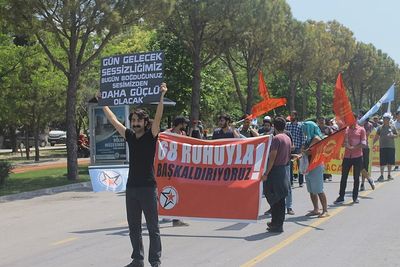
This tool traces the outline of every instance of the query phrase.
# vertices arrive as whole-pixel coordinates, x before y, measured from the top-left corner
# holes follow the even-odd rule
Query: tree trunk
[[[13,153],[18,152],[17,141],[16,131],[16,127],[12,125],[10,126],[9,127],[10,142],[10,146],[12,150]]]
[[[316,96],[317,100],[316,115],[317,118],[321,116],[322,112],[322,93],[321,86],[322,88],[322,83],[321,81],[317,81],[316,84]]]
[[[302,109],[301,113],[302,113],[301,115],[303,120],[308,116],[307,103],[307,93],[306,86],[303,86],[302,89]]]
[[[252,107],[254,102],[254,89],[253,91],[254,86],[253,79],[255,71],[249,70],[247,72],[247,90],[246,109],[246,114],[251,114]]]
[[[242,111],[245,112],[246,110],[246,105],[245,100],[241,91],[240,84],[235,70],[230,59],[230,56],[228,55],[226,56],[227,60],[227,65],[231,72],[233,79],[236,91],[236,92],[238,96]]]
[[[26,159],[29,160],[30,158],[30,153],[29,138],[29,134],[28,130],[25,129],[25,145]],[[20,145],[21,147],[21,144]]]
[[[34,126],[34,135],[35,151],[35,162],[39,162],[40,158],[39,147],[39,130],[40,124],[38,120]]]
[[[296,88],[297,82],[295,81],[290,77],[289,80],[290,80],[289,85],[290,94],[289,99],[289,105],[290,111],[296,110],[295,106]]]
[[[359,99],[358,104],[358,106],[355,101],[354,104],[357,105],[357,111],[360,111],[361,110],[363,105],[362,106],[363,102],[363,97],[365,89],[365,85],[363,84],[361,84],[360,91],[360,95],[358,101]]]
[[[193,56],[193,74],[192,87],[191,108],[191,121],[196,120],[198,120],[200,116],[200,98],[201,76],[201,67],[202,69],[201,63],[200,48],[196,48],[194,53]]]
[[[69,180],[75,180],[79,179],[78,172],[77,149],[77,144],[76,121],[76,103],[77,87],[79,75],[78,71],[74,69],[70,69],[70,76],[68,77],[67,100],[66,99],[67,111],[66,115],[67,133],[67,138],[66,142],[67,150],[67,176]]]

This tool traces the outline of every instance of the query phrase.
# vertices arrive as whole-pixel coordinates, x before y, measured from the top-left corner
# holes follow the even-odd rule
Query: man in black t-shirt
[[[126,207],[130,238],[133,249],[131,257],[133,261],[127,265],[128,267],[144,266],[144,254],[142,238],[142,230],[141,225],[143,212],[145,217],[150,240],[149,255],[148,260],[152,266],[159,266],[161,254],[161,243],[158,219],[157,194],[156,183],[153,166],[157,139],[160,128],[160,123],[163,111],[163,101],[167,88],[165,82],[161,86],[161,94],[154,120],[149,128],[150,119],[147,113],[143,110],[136,110],[129,115],[131,130],[121,124],[113,113],[107,106],[103,107],[103,111],[110,122],[124,139],[125,138],[129,148],[129,172],[126,190]]]
[[[220,128],[215,129],[212,136],[212,139],[234,138],[240,138],[240,134],[239,133],[236,129],[231,127],[230,124],[232,121],[229,115],[225,114],[223,114],[218,117],[218,124]]]

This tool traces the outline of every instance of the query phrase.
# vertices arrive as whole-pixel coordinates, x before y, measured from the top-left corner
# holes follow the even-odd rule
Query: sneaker
[[[394,178],[390,175],[388,175],[387,179],[390,180],[394,180]]]
[[[184,222],[180,220],[173,220],[172,225],[174,227],[189,226],[189,224]]]
[[[384,178],[382,174],[380,177],[379,175],[379,179],[378,177],[377,182],[383,182],[384,180]]]
[[[364,184],[361,184],[359,192],[360,191],[361,193],[361,191],[365,191],[365,187]]]
[[[375,184],[373,180],[374,179],[368,178],[368,181],[373,191],[374,189],[375,191]]]
[[[299,184],[299,187],[303,187],[303,184]]]
[[[328,181],[332,181],[332,175],[329,175],[328,180]]]
[[[287,214],[290,215],[295,215],[295,214],[292,208],[288,208],[287,210]]]
[[[144,263],[142,262],[136,261],[138,260],[134,260],[129,264],[124,267],[144,267]]]
[[[399,166],[395,166],[393,170],[394,171],[398,171],[399,170]]]
[[[340,197],[338,197],[334,202],[334,204],[340,204],[344,203],[344,199]]]
[[[357,198],[355,199],[353,199],[353,203],[355,204],[359,203],[359,199]]]
[[[283,231],[283,227],[278,227],[272,226],[274,227],[268,227],[267,230],[268,232],[275,233],[282,233]]]

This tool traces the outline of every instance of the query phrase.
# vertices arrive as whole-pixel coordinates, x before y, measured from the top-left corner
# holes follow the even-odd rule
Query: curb
[[[25,199],[29,199],[40,196],[56,194],[57,193],[72,191],[77,190],[83,191],[88,190],[92,190],[92,186],[90,180],[89,182],[85,182],[70,184],[62,186],[54,187],[50,188],[42,189],[26,192],[2,196],[0,198],[0,203],[2,203],[12,201]]]

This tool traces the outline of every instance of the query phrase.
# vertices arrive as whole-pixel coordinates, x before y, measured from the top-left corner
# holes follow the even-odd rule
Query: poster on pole
[[[95,117],[94,130],[95,159],[96,162],[107,161],[127,161],[127,149],[125,139],[117,132],[115,128],[108,120],[103,112],[102,108],[95,108],[94,113]],[[126,108],[122,106],[116,107],[112,106],[110,108],[117,118],[122,124],[125,124],[126,112]]]
[[[161,51],[155,51],[151,52],[123,55],[118,55],[106,57],[101,59],[100,90],[101,96],[99,99],[99,106],[138,105],[158,101],[160,97],[160,85],[163,81],[164,61],[164,53]]]

